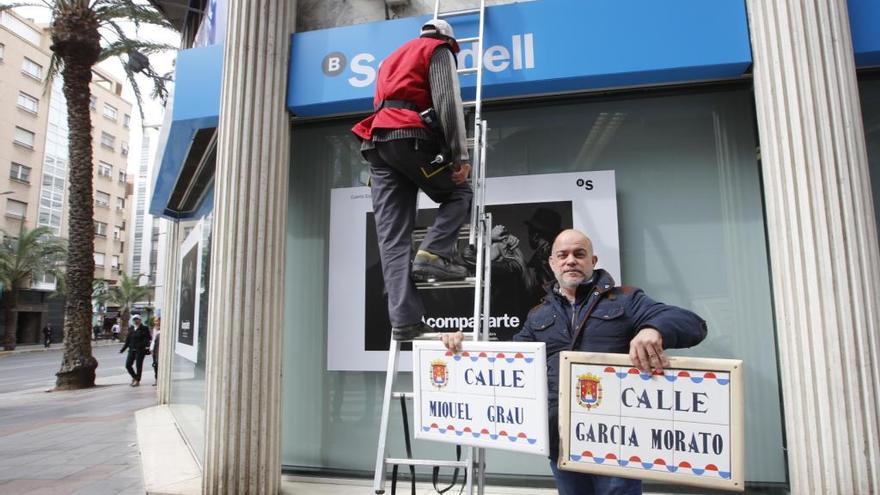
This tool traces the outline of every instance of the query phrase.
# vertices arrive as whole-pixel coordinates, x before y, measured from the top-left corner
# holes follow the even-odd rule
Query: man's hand
[[[452,181],[458,185],[463,184],[467,180],[471,167],[470,163],[466,162],[462,162],[452,173]]]
[[[651,372],[651,370],[661,373],[664,367],[669,367],[670,363],[663,351],[662,336],[658,330],[650,327],[645,327],[630,341],[630,347],[629,356],[633,365],[643,372]]]
[[[463,333],[460,331],[453,333],[445,333],[441,334],[441,339],[446,348],[451,351],[458,353],[461,349],[461,344],[463,340]]]

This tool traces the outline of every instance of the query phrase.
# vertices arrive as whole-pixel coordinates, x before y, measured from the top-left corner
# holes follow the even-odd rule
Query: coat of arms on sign
[[[437,359],[431,362],[431,382],[434,387],[439,389],[444,388],[447,384],[448,375],[447,372],[447,366],[445,360]]]
[[[579,405],[589,410],[597,407],[600,405],[602,398],[601,378],[591,373],[578,375],[578,383],[577,400]]]

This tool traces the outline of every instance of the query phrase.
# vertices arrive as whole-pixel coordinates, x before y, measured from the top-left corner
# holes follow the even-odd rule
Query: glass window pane
[[[189,261],[196,264],[194,277],[176,287],[181,315],[184,307],[190,308],[195,334],[190,336],[196,348],[173,353],[173,364],[171,408],[180,427],[199,459],[204,460],[205,355],[208,334],[208,303],[212,226],[213,214],[209,213],[199,220],[200,229],[192,230],[196,222],[182,222],[176,226],[181,234],[181,244],[186,243],[188,252],[181,251],[180,256],[184,263],[188,253],[191,257]],[[140,252],[136,249],[132,263],[139,264],[141,260]],[[184,285],[194,289],[190,295],[185,295]],[[178,341],[174,345],[179,346],[182,341],[178,329]],[[196,236],[187,239],[190,231]],[[174,315],[182,321],[184,316]]]
[[[29,147],[33,148],[35,141],[35,133],[26,129],[19,127],[15,127],[14,140],[15,143]]]
[[[105,103],[103,111],[103,116],[111,120],[116,121],[117,117],[117,109],[113,106],[109,104]]]
[[[880,232],[880,79],[874,78],[864,80],[860,82],[862,112],[866,137],[866,144],[870,170],[872,187],[872,193],[878,232]]]
[[[113,148],[115,144],[115,136],[108,133],[102,131],[101,136],[101,144],[106,147]]]
[[[17,218],[24,218],[26,215],[27,203],[10,199],[7,199],[6,215],[10,217]]]
[[[99,191],[95,191],[95,205],[103,207],[109,207],[110,201],[110,195],[107,193]]]
[[[20,182],[29,182],[31,169],[21,164],[13,162],[10,168],[10,178]]]
[[[41,65],[26,57],[24,57],[22,65],[22,72],[27,75],[36,79],[41,79],[43,67]]]
[[[38,109],[39,100],[36,98],[23,92],[19,92],[17,103],[19,107],[29,112],[33,113],[37,113]]]

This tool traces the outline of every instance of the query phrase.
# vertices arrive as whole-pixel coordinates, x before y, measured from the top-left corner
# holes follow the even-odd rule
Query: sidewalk
[[[201,471],[177,429],[168,406],[156,406],[136,412],[138,441],[143,461],[144,485],[147,493],[169,495],[199,495],[201,491]],[[359,493],[372,493],[372,480],[282,475],[280,493],[287,495],[347,495]],[[485,495],[553,495],[557,491],[546,489],[505,487],[486,487]],[[417,483],[417,495],[427,495],[436,493],[430,483]],[[410,493],[410,483],[406,481],[398,484],[399,493]],[[459,493],[460,484],[452,493]],[[387,493],[390,493],[390,481],[387,486]]]
[[[140,387],[129,387],[130,379],[122,368],[122,358],[111,345],[98,345],[96,356],[101,363],[96,387],[84,390],[49,392],[54,382],[54,371],[57,367],[55,356],[42,358],[28,349],[7,353],[0,361],[0,372],[9,375],[37,360],[43,359],[52,363],[48,371],[38,370],[41,387],[0,393],[0,495],[123,494],[144,494],[144,489],[139,450],[137,445],[134,416],[135,411],[155,404],[156,396],[151,369]],[[61,350],[61,345],[53,346],[49,350]],[[39,346],[34,351],[47,350]]]

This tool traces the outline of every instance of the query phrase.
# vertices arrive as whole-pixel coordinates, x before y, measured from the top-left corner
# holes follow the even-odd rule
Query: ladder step
[[[459,69],[458,68],[457,73],[463,75],[475,74],[478,70],[478,68],[474,67],[472,68],[467,68]]]
[[[393,392],[392,397],[396,399],[402,398],[409,399],[413,399],[415,395],[411,392]]]
[[[475,14],[479,14],[482,10],[479,8],[474,8],[470,9],[466,9],[453,11],[443,12],[439,12],[437,15],[438,18],[462,16]]]
[[[428,232],[428,227],[424,227],[420,228],[413,228],[413,235],[424,235]],[[470,223],[464,223],[460,229],[460,233],[461,232],[467,233],[470,228]],[[469,138],[467,139],[471,140],[474,138]]]
[[[462,102],[463,107],[467,108],[471,108],[476,106],[476,101],[470,100],[468,101],[466,101]]]
[[[414,229],[412,236],[412,240],[415,244],[419,244],[424,238],[427,234],[427,228],[423,228],[421,229]],[[465,224],[459,231],[458,238],[460,240],[464,240],[469,238],[470,228],[469,224]],[[469,141],[467,146],[472,149],[473,143]]]
[[[425,282],[418,282],[415,284],[417,289],[425,289],[423,290],[436,289],[461,288],[471,288],[475,287],[476,280],[475,277],[468,277],[462,280]]]
[[[434,460],[426,459],[390,458],[386,458],[384,462],[388,465],[395,465],[393,464],[401,465],[424,466],[453,467],[469,468],[469,463],[467,460],[459,461]]]
[[[414,233],[412,237],[414,243],[420,243],[424,238],[426,234],[422,233]],[[469,239],[469,230],[464,230],[459,232],[458,239],[463,240]],[[471,147],[473,146],[468,146]]]
[[[457,38],[456,40],[459,45],[467,43],[478,42],[481,38],[477,36],[478,37],[473,37]]]

